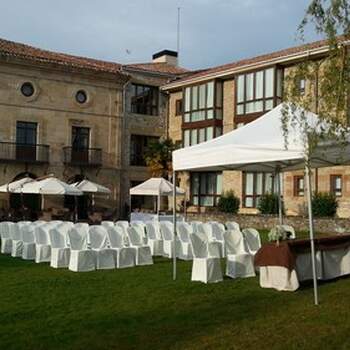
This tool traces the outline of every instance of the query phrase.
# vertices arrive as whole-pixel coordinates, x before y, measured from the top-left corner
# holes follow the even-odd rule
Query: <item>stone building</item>
[[[306,58],[317,59],[327,54],[328,50],[326,41],[319,41],[313,43],[263,55],[196,72],[180,79],[169,83],[161,88],[169,94],[169,113],[168,136],[184,147],[196,144],[219,136],[254,120],[279,104],[283,99],[283,92],[286,87],[286,77],[296,64]],[[215,206],[222,192],[233,190],[241,201],[240,213],[256,213],[258,200],[263,193],[274,191],[274,174],[231,171],[195,173],[183,172],[180,176],[180,186],[187,189],[187,199],[190,203],[189,210],[204,212]],[[313,173],[313,187],[316,191],[332,192],[337,196],[339,204],[338,215],[346,218],[350,213],[350,166],[335,167],[315,169]],[[288,215],[303,214],[305,206],[303,172],[290,172],[283,174],[283,196]],[[317,111],[318,101],[318,88],[302,78],[299,83],[300,94],[314,94],[315,100],[314,110]]]
[[[122,215],[125,205],[129,199],[127,192],[131,181],[144,181],[148,176],[140,155],[145,148],[150,137],[159,137],[165,134],[167,103],[158,87],[186,71],[176,66],[176,53],[167,51],[155,55],[154,62],[142,64],[126,65],[52,52],[5,40],[0,40],[0,184],[20,178],[26,173],[35,178],[52,174],[70,183],[84,177],[107,186],[113,191],[109,203],[103,203],[116,211],[117,216]],[[63,206],[64,197],[45,202],[46,207]],[[4,199],[3,206],[8,202]]]

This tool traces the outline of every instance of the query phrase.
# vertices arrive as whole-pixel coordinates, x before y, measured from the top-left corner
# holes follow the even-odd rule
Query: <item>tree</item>
[[[287,144],[288,124],[303,129],[309,140],[308,147],[310,152],[322,140],[329,139],[343,142],[349,126],[349,101],[350,65],[348,49],[344,42],[350,39],[350,0],[312,0],[306,11],[305,15],[300,24],[297,32],[303,42],[306,29],[312,23],[316,32],[328,42],[329,50],[327,55],[316,60],[310,56],[287,74],[284,95],[285,100],[292,103],[284,104],[282,122],[285,139]],[[302,116],[297,120],[297,106],[301,106],[306,110],[314,110],[320,118],[319,125],[309,125],[307,120]],[[303,78],[308,82],[309,91],[301,95],[300,91],[300,82]],[[322,127],[326,121],[327,128]]]
[[[172,174],[172,153],[176,148],[174,144],[171,139],[167,139],[161,138],[158,142],[154,142],[150,144],[147,150],[144,158],[149,171],[153,177],[160,177],[169,178]]]

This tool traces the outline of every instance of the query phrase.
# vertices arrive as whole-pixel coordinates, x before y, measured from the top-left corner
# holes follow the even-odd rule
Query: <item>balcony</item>
[[[36,163],[41,164],[49,162],[49,151],[50,147],[48,145],[36,144],[24,144],[13,142],[0,142],[0,161],[3,162],[31,163]]]
[[[77,149],[70,146],[63,147],[63,154],[64,158],[63,160],[64,164],[74,166],[94,167],[98,167],[102,165],[102,149],[98,148],[81,148]]]

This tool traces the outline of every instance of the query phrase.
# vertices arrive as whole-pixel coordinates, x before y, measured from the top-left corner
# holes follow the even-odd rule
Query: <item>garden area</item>
[[[296,292],[283,292],[259,288],[259,278],[235,279],[225,278],[223,282],[215,284],[206,284],[190,281],[192,262],[178,261],[178,279],[173,282],[171,260],[163,258],[155,258],[154,265],[128,269],[97,271],[86,273],[73,273],[66,269],[54,270],[44,263],[38,264],[0,254],[0,349],[224,349],[345,349],[350,347],[349,333],[350,329],[349,300],[350,278],[343,278],[320,285],[320,306],[314,306],[312,285],[306,284]],[[263,232],[263,241],[267,240],[267,232]]]

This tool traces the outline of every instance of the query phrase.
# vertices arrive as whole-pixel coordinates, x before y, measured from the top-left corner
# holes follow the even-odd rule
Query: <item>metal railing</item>
[[[78,166],[102,166],[102,149],[98,148],[76,148],[69,146],[63,147],[63,162],[66,164]]]
[[[5,162],[14,162],[37,163],[49,163],[49,151],[50,149],[49,145],[37,144],[25,144],[13,142],[0,142],[0,161]]]

